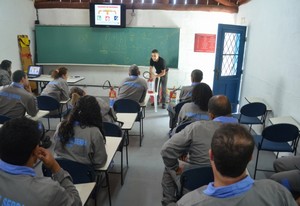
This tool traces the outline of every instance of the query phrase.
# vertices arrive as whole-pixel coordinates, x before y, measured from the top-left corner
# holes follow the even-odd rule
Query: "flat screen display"
[[[31,78],[38,77],[42,74],[42,66],[30,65],[28,68],[27,76]]]
[[[113,4],[95,3],[91,3],[90,6],[90,26],[93,27],[118,27],[122,28],[126,27],[126,6],[123,4]]]

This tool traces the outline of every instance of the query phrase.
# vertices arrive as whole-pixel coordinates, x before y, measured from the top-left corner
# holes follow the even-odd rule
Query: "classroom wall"
[[[300,54],[299,50],[300,44],[300,15],[299,11],[300,5],[300,1],[296,0],[289,0],[288,3],[284,3],[280,0],[253,0],[241,7],[236,19],[237,23],[242,22],[248,25],[248,38],[245,58],[244,73],[241,95],[241,103],[245,103],[244,96],[253,96],[262,97],[271,107],[273,111],[270,116],[284,116],[291,115],[300,123],[300,95],[299,91],[300,85]]]

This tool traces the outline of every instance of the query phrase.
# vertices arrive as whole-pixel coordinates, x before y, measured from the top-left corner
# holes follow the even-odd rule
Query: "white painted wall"
[[[245,103],[244,96],[255,96],[262,97],[270,105],[273,110],[271,116],[282,116],[291,115],[300,123],[300,54],[299,50],[300,46],[300,11],[300,1],[296,0],[289,0],[287,4],[280,0],[253,0],[245,5],[240,7],[239,13],[236,20],[238,24],[243,20],[248,26],[248,37],[244,70],[244,76],[241,95],[242,104]]]

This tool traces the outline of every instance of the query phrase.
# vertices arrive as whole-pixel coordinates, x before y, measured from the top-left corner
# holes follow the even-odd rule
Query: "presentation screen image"
[[[29,69],[28,74],[35,75],[39,75],[40,73],[40,69],[42,69],[38,66],[30,66]]]
[[[95,25],[105,25],[120,26],[121,24],[121,5],[95,5]]]

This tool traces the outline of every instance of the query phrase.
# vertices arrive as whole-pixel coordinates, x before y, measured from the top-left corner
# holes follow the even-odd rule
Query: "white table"
[[[248,101],[250,103],[258,102],[263,103],[267,106],[266,107],[267,111],[272,111],[272,109],[267,102],[264,101],[264,99],[257,97],[245,97],[246,101]]]
[[[269,122],[270,120],[271,124],[275,124],[286,123],[294,125],[298,127],[298,128],[300,132],[300,125],[293,117],[289,116],[283,116],[281,117],[274,117],[269,119]]]
[[[37,116],[30,116],[30,115],[26,113],[25,116],[26,117],[35,121],[36,121],[45,116],[50,113],[48,112],[50,111],[43,110],[39,110],[39,112],[35,115]]]
[[[85,183],[79,184],[75,184],[75,186],[79,194],[81,201],[83,205],[85,204],[87,200],[95,186],[96,183],[94,182],[90,182],[92,183]]]
[[[136,113],[118,113],[116,114],[117,118],[117,121],[123,122],[123,124],[121,128],[124,130],[131,130],[133,126],[135,121],[138,114]]]

